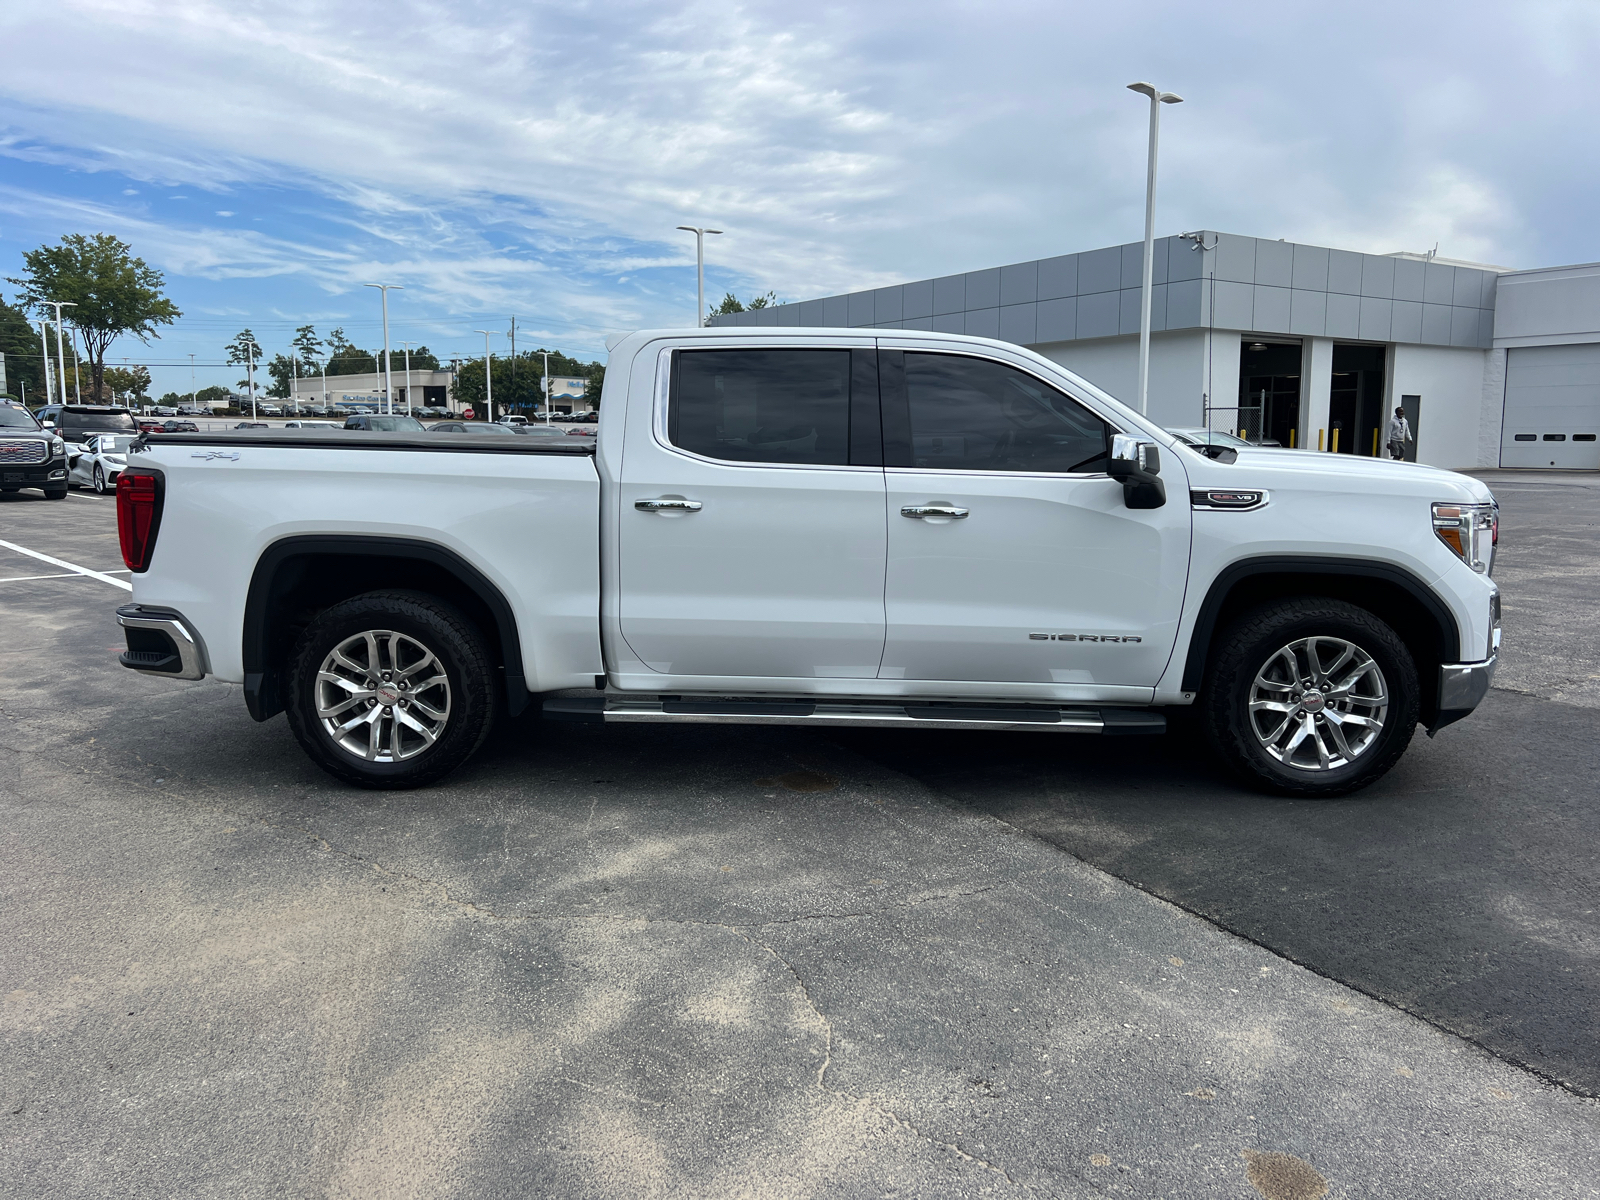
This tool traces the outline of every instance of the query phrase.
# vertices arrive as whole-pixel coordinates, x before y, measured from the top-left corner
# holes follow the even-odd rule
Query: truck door
[[[620,631],[628,647],[650,670],[666,675],[819,679],[876,678],[884,640],[885,504],[878,411],[876,354],[870,343],[861,347],[683,348],[672,351],[666,388],[657,387],[649,429],[631,419],[620,470],[618,587]]]
[[[1086,700],[1105,687],[1154,687],[1166,666],[1176,635],[1187,569],[1191,513],[1181,465],[1166,455],[1168,501],[1162,509],[1128,510],[1121,484],[1105,476],[1110,428],[1099,416],[1040,377],[1011,364],[973,355],[884,350],[881,356],[889,533],[883,678],[1084,686]]]

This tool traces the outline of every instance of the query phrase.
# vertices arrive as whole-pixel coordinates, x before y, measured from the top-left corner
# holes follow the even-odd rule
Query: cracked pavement
[[[402,795],[354,792],[325,777],[299,753],[282,721],[251,723],[235,687],[147,680],[115,665],[117,589],[88,579],[48,579],[0,587],[0,615],[14,639],[0,682],[3,1046],[0,1176],[6,1196],[1174,1196],[1319,1196],[1453,1196],[1596,1196],[1600,1117],[1595,1105],[1446,1031],[1238,937],[893,764],[905,741],[774,729],[514,725],[445,786]],[[110,506],[85,498],[0,506],[5,538],[99,570],[118,565]],[[1061,769],[1091,749],[1061,748]]]

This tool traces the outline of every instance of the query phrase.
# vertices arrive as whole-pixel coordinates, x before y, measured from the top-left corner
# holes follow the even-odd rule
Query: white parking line
[[[78,572],[62,572],[57,573],[29,576],[0,578],[0,583],[28,581],[61,578],[79,578],[86,577]],[[131,573],[124,569],[113,572],[107,574],[122,574]]]
[[[63,568],[72,573],[93,578],[131,592],[133,590],[130,582],[114,578],[107,574],[89,569],[1,539],[0,546],[29,556],[45,563]]]

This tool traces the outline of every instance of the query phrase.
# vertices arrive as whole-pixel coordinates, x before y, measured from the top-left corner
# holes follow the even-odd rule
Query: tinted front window
[[[367,427],[374,431],[423,431],[424,427],[416,419],[406,416],[393,416],[385,415],[368,418]]]
[[[0,428],[9,428],[35,430],[39,428],[38,423],[28,411],[20,408],[8,405],[0,405]]]
[[[791,464],[845,465],[849,459],[851,355],[848,349],[766,349],[758,350],[679,350],[669,413],[669,436],[674,445],[695,453],[723,460]]]
[[[1102,471],[1107,467],[1108,425],[1077,402],[1025,372],[988,360],[950,355],[907,352],[905,356],[905,386],[909,413],[912,463],[918,468],[1061,473]]]
[[[82,413],[65,410],[59,417],[60,425],[64,430],[106,432],[136,432],[137,427],[132,415],[126,412],[100,413]]]

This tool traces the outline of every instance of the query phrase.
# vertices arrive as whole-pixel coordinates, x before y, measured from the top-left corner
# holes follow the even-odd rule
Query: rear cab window
[[[803,466],[881,465],[877,420],[877,375],[875,351],[868,348],[737,348],[674,351],[667,425],[668,439],[673,446],[704,457],[721,461]]]

